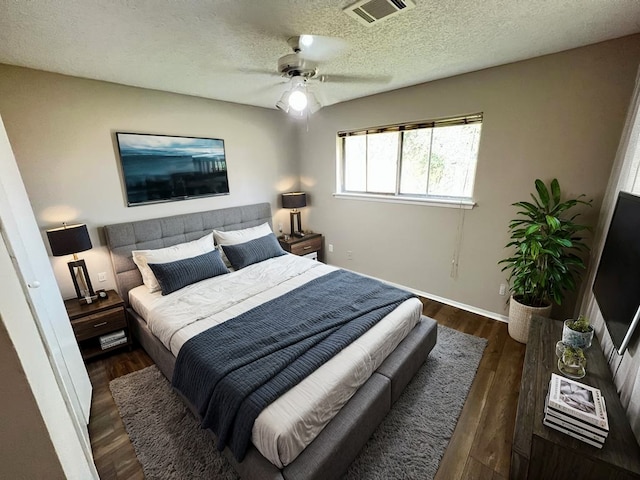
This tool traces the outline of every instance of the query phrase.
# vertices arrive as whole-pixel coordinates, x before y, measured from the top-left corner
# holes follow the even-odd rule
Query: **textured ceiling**
[[[354,1],[319,0],[0,0],[0,62],[87,78],[272,108],[286,86],[276,72],[277,58],[292,52],[287,44],[287,37],[302,34],[325,35],[346,40],[348,47],[339,56],[320,64],[319,73],[328,75],[373,76],[381,81],[314,83],[314,90],[323,106],[437,79],[577,47],[640,32],[640,0],[415,0],[416,8],[371,27],[363,26],[341,11]]]

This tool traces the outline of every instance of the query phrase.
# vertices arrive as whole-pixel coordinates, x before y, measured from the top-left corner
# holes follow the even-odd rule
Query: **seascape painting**
[[[229,194],[229,190],[224,143],[223,139],[185,137],[127,133],[116,133],[128,206]]]

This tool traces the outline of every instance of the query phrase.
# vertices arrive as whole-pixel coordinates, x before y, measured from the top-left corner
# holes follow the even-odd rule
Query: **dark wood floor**
[[[525,347],[509,338],[505,324],[446,305],[423,299],[425,315],[435,319],[439,324],[480,337],[488,339],[488,344],[452,438],[441,462],[435,480],[508,480],[512,439]],[[102,480],[143,479],[143,474],[110,393],[108,385],[110,380],[153,364],[151,360],[140,347],[132,351],[112,355],[88,364],[89,375],[94,388],[89,430],[96,466]]]

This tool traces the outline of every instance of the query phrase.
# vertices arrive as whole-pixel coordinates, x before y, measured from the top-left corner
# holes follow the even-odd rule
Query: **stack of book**
[[[128,341],[124,330],[120,330],[109,334],[103,335],[99,337],[101,349],[105,350],[118,345],[124,344]]]
[[[553,428],[598,448],[602,448],[609,431],[609,427],[605,402],[600,390],[590,386],[552,373],[547,399],[545,403],[545,416],[543,422],[546,426]]]

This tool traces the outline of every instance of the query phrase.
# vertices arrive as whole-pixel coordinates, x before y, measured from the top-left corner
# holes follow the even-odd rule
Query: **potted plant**
[[[588,253],[588,246],[582,241],[581,232],[589,228],[574,221],[580,214],[572,214],[571,210],[579,204],[590,206],[592,202],[582,200],[583,194],[574,199],[562,200],[558,179],[551,180],[550,189],[539,179],[535,179],[537,195],[531,194],[533,202],[522,201],[511,204],[519,208],[516,218],[509,222],[510,241],[505,248],[514,248],[511,256],[500,261],[503,266],[502,271],[510,270],[509,279],[511,296],[509,302],[509,334],[516,340],[522,343],[526,343],[532,315],[549,316],[553,302],[561,304],[566,292],[576,289],[579,271],[586,268],[582,259],[578,254]]]
[[[573,347],[566,345],[558,361],[558,368],[562,373],[571,378],[578,379],[584,377],[586,373],[586,358],[582,349],[577,347]]]
[[[589,348],[592,342],[594,331],[588,320],[584,315],[580,315],[577,319],[571,319],[565,320],[563,327],[562,341],[565,345],[583,349]]]

